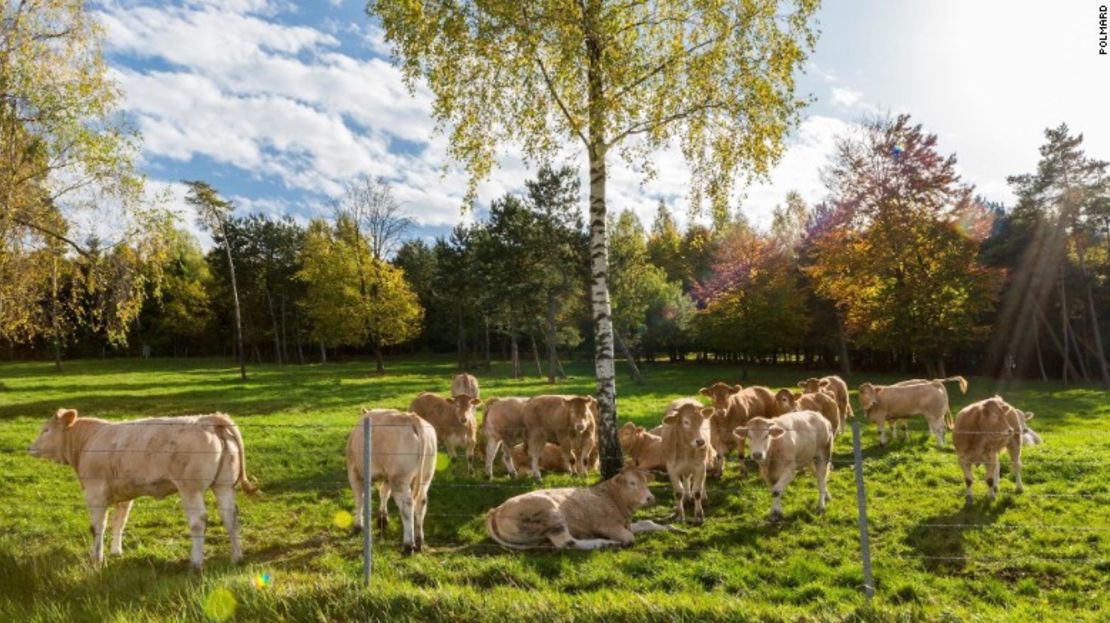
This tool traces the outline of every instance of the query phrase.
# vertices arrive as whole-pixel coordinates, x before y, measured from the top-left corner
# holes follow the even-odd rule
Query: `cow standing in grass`
[[[478,380],[474,376],[467,373],[464,373],[453,376],[451,393],[455,396],[462,395],[467,395],[471,397],[480,399],[480,390]]]
[[[676,502],[676,514],[679,520],[685,522],[685,504],[692,501],[694,509],[694,523],[699,525],[704,522],[705,483],[707,468],[715,462],[715,452],[709,441],[710,434],[709,423],[716,410],[711,407],[705,407],[695,398],[684,398],[673,401],[669,406],[663,421],[661,445],[664,463],[673,488]]]
[[[364,409],[359,422],[349,434],[346,449],[347,472],[355,503],[355,530],[368,529],[369,517],[363,516],[365,478],[364,464],[365,458],[364,421],[369,420],[371,425],[370,479],[377,484],[380,500],[378,511],[379,528],[384,532],[388,521],[388,498],[392,497],[400,512],[403,529],[402,546],[404,553],[422,550],[424,539],[423,529],[428,500],[428,491],[435,473],[437,445],[436,432],[432,425],[413,413],[406,413],[391,409]]]
[[[860,385],[858,393],[861,406],[870,420],[876,423],[880,431],[880,445],[886,445],[886,421],[894,422],[895,434],[898,420],[905,420],[916,415],[921,415],[925,417],[931,433],[935,436],[938,448],[943,448],[946,428],[946,417],[951,418],[948,394],[943,383],[954,381],[958,381],[962,394],[967,392],[967,382],[961,375],[943,379],[925,380],[908,380],[892,385],[876,385],[868,382]],[[905,426],[905,438],[909,438],[908,422]]]
[[[475,410],[480,400],[465,394],[456,395],[450,398],[444,398],[431,392],[424,392],[410,403],[409,410],[415,413],[433,426],[448,455],[454,464],[459,451],[465,452],[467,474],[472,472],[474,454],[477,441],[477,426]]]
[[[710,423],[712,444],[717,457],[712,472],[717,478],[723,475],[727,455],[735,448],[738,452],[741,475],[746,475],[747,471],[744,461],[745,453],[745,440],[732,434],[736,427],[744,425],[753,417],[773,417],[778,414],[778,407],[773,394],[768,388],[759,386],[744,388],[739,385],[729,385],[721,381],[708,387],[699,389],[699,393],[712,399],[715,412]]]
[[[238,513],[235,494],[237,484],[250,495],[257,490],[246,477],[244,445],[238,427],[224,414],[153,418],[121,422],[79,417],[75,409],[59,409],[43,426],[39,435],[29,448],[31,456],[73,466],[82,487],[89,513],[93,540],[91,559],[96,564],[102,564],[105,527],[108,508],[113,506],[111,554],[121,554],[123,532],[134,499],[143,496],[161,498],[175,492],[180,493],[192,540],[191,563],[196,569],[202,566],[207,519],[204,494],[209,488],[214,492],[223,524],[229,536],[232,563],[241,560]]]
[[[512,448],[525,439],[525,407],[529,399],[521,397],[496,397],[488,400],[485,405],[482,426],[483,437],[485,438],[485,469],[487,478],[493,480],[493,464],[500,449],[502,460],[507,472],[513,477],[517,477],[517,470],[512,459]]]
[[[957,414],[953,427],[953,443],[958,461],[963,472],[966,486],[966,502],[969,506],[972,502],[973,466],[984,465],[986,469],[986,482],[988,489],[988,497],[991,501],[996,497],[1000,482],[1000,452],[1006,449],[1010,456],[1017,494],[1023,491],[1021,476],[1021,451],[1023,445],[1036,445],[1041,441],[1039,436],[1029,428],[1027,422],[1035,416],[1032,412],[1023,412],[1013,407],[997,396],[966,406]]]
[[[809,410],[821,413],[829,422],[833,430],[834,436],[839,434],[840,428],[842,422],[836,400],[833,394],[822,391],[811,393],[793,393],[786,389],[781,389],[775,396],[779,406],[780,413]]]
[[[591,454],[596,450],[596,423],[594,417],[596,402],[592,396],[542,395],[529,399],[524,407],[524,425],[526,433],[526,446],[529,452],[533,477],[537,480],[542,480],[540,462],[545,444],[550,441],[556,443],[563,452],[564,460],[572,466],[572,474],[585,476],[592,460]]]
[[[747,438],[751,446],[751,456],[759,464],[760,475],[771,488],[773,502],[770,520],[782,520],[781,499],[785,489],[795,476],[798,469],[809,468],[815,472],[819,494],[817,512],[824,512],[829,496],[827,489],[827,478],[832,456],[833,436],[830,424],[824,416],[814,411],[799,411],[785,414],[773,419],[763,418],[752,418],[746,426],[735,429],[736,436]]]
[[[842,378],[836,375],[831,375],[820,378],[809,378],[796,384],[807,394],[814,394],[820,392],[827,392],[834,398],[838,409],[839,423],[835,428],[839,431],[848,419],[854,415],[849,396],[848,386]]]

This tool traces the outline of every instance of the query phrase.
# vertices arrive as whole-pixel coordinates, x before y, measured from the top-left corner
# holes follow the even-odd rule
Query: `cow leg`
[[[999,485],[1000,465],[999,457],[996,455],[985,463],[986,479],[988,487],[988,499],[992,501],[996,498]]]
[[[506,441],[502,441],[500,447],[501,458],[508,474],[513,478],[517,478],[519,475],[516,466],[513,461],[512,456],[512,450],[513,444],[511,444]]]
[[[694,501],[694,523],[700,526],[704,521],[704,509],[703,504],[705,497],[705,484],[706,476],[704,462],[700,462],[698,466],[690,478]]]
[[[112,538],[110,554],[115,555],[122,555],[122,544],[123,532],[126,525],[133,501],[120,502],[116,504],[112,516]]]
[[[362,492],[363,488],[362,478],[357,472],[355,466],[348,464],[348,480],[352,491],[354,502],[354,520],[352,528],[353,533],[357,533],[362,530],[364,525]]]
[[[102,500],[91,500],[87,498],[87,504],[90,517],[90,529],[93,539],[91,554],[91,560],[93,564],[98,565],[102,564],[104,560],[103,545],[107,513],[107,504]]]
[[[485,453],[485,469],[487,480],[493,480],[493,465],[500,443],[498,440],[489,438],[487,437]]]
[[[1022,493],[1024,488],[1021,477],[1021,471],[1022,465],[1020,455],[1020,445],[1021,441],[1019,437],[1017,452],[1013,449],[1010,450],[1012,469],[1016,486],[1015,491],[1017,493]]]
[[[414,536],[414,508],[413,497],[410,483],[398,481],[391,483],[392,489],[392,497],[399,509],[403,526],[402,547],[403,553],[410,554],[415,551]]]
[[[974,479],[973,478],[973,464],[971,461],[961,457],[959,459],[959,463],[964,475],[965,489],[965,505],[970,506],[973,501],[973,494],[972,487]]]
[[[830,464],[828,458],[820,456],[815,459],[815,475],[819,492],[818,507],[817,506],[818,513],[824,513],[829,497],[827,486],[827,477]]]
[[[192,543],[192,547],[190,559],[193,567],[199,569],[203,564],[203,552],[207,522],[207,518],[204,500],[203,491],[182,492],[182,505],[188,521]]]
[[[945,448],[945,427],[943,415],[930,423],[936,438],[938,448]]]
[[[467,466],[467,475],[469,476],[473,474],[473,465],[476,446],[476,441],[473,439],[468,437],[466,444]]]
[[[414,501],[415,506],[414,513],[414,531],[415,547],[416,551],[422,551],[424,542],[424,520],[426,515],[428,499],[428,489],[431,482],[425,482],[422,486],[415,490],[417,496]]]
[[[646,533],[664,531],[673,531],[674,528],[664,525],[659,524],[651,520],[641,520],[631,524],[630,529],[633,534]]]
[[[684,503],[686,495],[683,479],[674,474],[671,469],[668,469],[668,474],[670,478],[675,498],[675,513],[677,521],[685,523],[685,518]]]
[[[388,503],[391,493],[390,483],[387,481],[381,481],[378,486],[379,500],[379,505],[377,513],[377,524],[380,534],[385,535],[388,524]]]
[[[618,524],[614,523],[615,524],[603,526],[598,532],[603,536],[622,546],[627,546],[632,544],[634,540],[634,534],[630,529]]]
[[[239,519],[234,486],[217,486],[213,488],[222,523],[229,538],[231,563],[236,564],[242,560],[242,556],[239,535]]]
[[[772,488],[772,511],[770,517],[771,521],[778,521],[782,520],[784,516],[781,509],[781,498],[787,485],[791,482],[794,477],[796,471],[792,465],[784,468],[783,472]]]

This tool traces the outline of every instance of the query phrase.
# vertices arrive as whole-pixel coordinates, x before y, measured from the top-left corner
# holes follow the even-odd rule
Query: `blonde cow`
[[[676,516],[685,523],[685,504],[692,500],[694,511],[694,523],[700,525],[704,520],[705,483],[707,468],[715,463],[715,453],[709,441],[710,434],[709,423],[715,411],[712,407],[704,407],[696,398],[681,398],[671,403],[663,420],[661,445],[664,463],[673,488],[676,502]]]
[[[452,388],[451,392],[453,396],[466,395],[475,398],[480,398],[480,390],[478,380],[472,375],[467,373],[463,373],[454,376],[452,382]]]
[[[512,459],[512,447],[525,440],[525,407],[529,399],[521,397],[506,397],[504,398],[491,398],[486,402],[482,430],[485,440],[485,469],[487,478],[493,480],[493,464],[499,450],[502,452],[502,460],[507,472],[514,477],[518,475]]]
[[[629,421],[618,430],[618,439],[623,453],[635,466],[645,470],[660,470],[665,468],[662,449],[662,425],[649,431]]]
[[[160,498],[175,492],[180,494],[192,539],[191,564],[198,569],[202,566],[207,517],[204,496],[206,490],[211,489],[215,495],[221,518],[229,537],[232,563],[242,560],[235,489],[238,484],[250,495],[257,490],[247,479],[244,447],[239,430],[226,414],[155,418],[118,422],[80,417],[75,409],[59,409],[55,415],[48,418],[29,450],[32,456],[72,466],[82,486],[89,513],[93,540],[91,558],[96,565],[103,562],[104,534],[108,508],[113,507],[111,554],[121,554],[123,531],[134,499],[144,496]]]
[[[549,546],[587,550],[620,545],[630,545],[637,533],[671,529],[648,520],[632,522],[631,517],[639,508],[653,504],[655,500],[647,485],[651,478],[648,472],[627,466],[619,473],[610,479],[588,488],[566,488],[538,490],[513,497],[489,512],[486,517],[486,530],[491,539],[504,547],[512,549],[526,549]]]
[[[712,473],[717,477],[722,477],[724,469],[726,457],[733,449],[737,449],[741,474],[746,474],[747,470],[744,462],[745,448],[745,440],[732,435],[734,429],[745,424],[753,417],[773,417],[778,414],[778,407],[773,393],[766,387],[756,386],[745,388],[739,385],[729,385],[721,381],[708,387],[699,389],[699,393],[712,399],[715,412],[711,420],[711,442],[716,453],[716,458]]]
[[[526,446],[530,454],[532,475],[537,480],[541,480],[540,460],[546,443],[550,441],[556,443],[562,450],[565,462],[572,466],[572,474],[585,476],[591,461],[591,456],[596,447],[596,425],[594,418],[595,399],[590,396],[542,395],[530,398],[524,407],[524,423],[526,438]]]
[[[880,444],[885,446],[887,438],[886,433],[886,421],[891,420],[896,428],[898,420],[906,420],[916,415],[924,415],[931,433],[936,437],[937,447],[943,447],[946,427],[945,417],[951,417],[948,394],[944,382],[958,381],[962,394],[967,392],[967,381],[961,376],[954,376],[943,379],[923,380],[911,380],[885,386],[864,382],[859,388],[858,394],[861,406],[870,420],[878,425],[880,432]],[[908,421],[904,426],[906,439],[909,438]],[[894,434],[898,434],[895,427]]]
[[[392,497],[400,512],[403,529],[402,548],[406,554],[422,550],[424,538],[423,526],[428,502],[428,491],[435,473],[437,445],[436,431],[433,426],[415,414],[391,409],[363,409],[361,419],[348,436],[346,452],[348,478],[355,500],[355,530],[368,529],[369,517],[363,517],[363,492],[367,475],[365,471],[364,421],[369,420],[371,425],[370,480],[377,485],[379,495],[378,520],[379,528],[384,531],[388,520],[387,501]]]
[[[434,393],[424,392],[419,395],[410,403],[409,410],[420,416],[436,429],[437,437],[442,443],[450,458],[453,462],[460,450],[465,452],[467,473],[472,471],[475,448],[477,441],[477,426],[475,409],[482,401],[467,394],[458,394],[450,398],[444,398]]]
[[[810,393],[793,393],[785,388],[776,393],[776,400],[779,406],[780,413],[808,410],[819,412],[827,419],[833,430],[834,436],[838,434],[842,423],[836,398],[832,394],[821,391]]]
[[[549,472],[570,472],[571,465],[565,463],[562,451],[558,445],[548,442],[544,446],[540,462],[542,471]],[[517,471],[528,471],[530,467],[530,456],[524,444],[518,444],[512,448],[512,458],[513,464]]]
[[[848,419],[854,415],[849,396],[848,386],[842,378],[836,375],[831,375],[820,378],[809,378],[797,383],[804,393],[813,394],[824,391],[830,393],[836,401],[839,418],[839,424],[836,428],[838,433]]]
[[[1031,412],[1024,412],[1015,408],[997,396],[965,406],[957,415],[953,427],[953,443],[956,455],[964,475],[966,487],[966,502],[969,506],[972,502],[973,466],[984,465],[986,469],[986,482],[988,489],[988,498],[992,501],[996,496],[1000,481],[1000,451],[1005,450],[1009,453],[1017,494],[1023,491],[1021,476],[1021,451],[1023,445],[1036,445],[1041,441],[1039,436],[1029,428],[1027,423],[1035,415]]]
[[[760,474],[767,485],[771,486],[772,500],[771,521],[782,520],[781,499],[785,489],[800,469],[809,468],[815,473],[819,495],[817,510],[823,513],[830,497],[827,490],[827,480],[832,453],[833,433],[828,421],[824,416],[814,411],[796,411],[771,419],[761,417],[750,420],[747,425],[734,430],[737,436],[747,438],[751,446],[751,456],[759,466]]]

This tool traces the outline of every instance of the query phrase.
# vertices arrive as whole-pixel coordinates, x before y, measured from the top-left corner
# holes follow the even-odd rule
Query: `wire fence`
[[[859,540],[859,561],[863,593],[870,599],[876,590],[872,560],[899,560],[927,566],[945,564],[1012,565],[1016,564],[1091,565],[1098,567],[1110,565],[1110,560],[1092,549],[1086,556],[1060,550],[1026,554],[1001,552],[997,555],[936,551],[905,553],[904,533],[908,517],[884,507],[879,520],[869,514],[869,501],[905,499],[916,494],[935,498],[962,498],[965,493],[947,481],[923,491],[909,483],[895,490],[869,472],[905,466],[952,465],[954,477],[959,471],[954,455],[899,452],[898,442],[865,448],[861,440],[861,416],[850,419],[851,444],[848,449],[842,448],[828,461],[836,474],[843,466],[853,469],[857,505],[854,519],[821,519],[822,525],[857,529]],[[351,424],[236,422],[237,428],[341,433],[360,440],[369,451],[360,455],[362,473],[370,473],[372,462],[425,454],[375,446],[374,433],[387,436],[390,428],[413,428],[412,423],[376,423],[364,416],[353,430]],[[1110,533],[1110,525],[1092,523],[1093,516],[1025,523],[962,520],[954,516],[912,523],[913,530],[945,532],[1044,532],[1095,535]],[[475,460],[472,481],[432,479],[430,497],[443,490],[502,491],[508,496],[540,489],[543,485],[526,477],[514,480],[483,481],[484,460]],[[1110,459],[1092,452],[1059,457],[1038,456],[1024,464],[1026,478],[1045,468],[1069,467],[1088,474],[1110,465]],[[377,501],[370,479],[362,479],[361,506],[354,514],[363,514],[363,581],[370,584],[374,563],[372,522]],[[1105,484],[1089,484],[1072,491],[1031,491],[1020,494],[1021,499],[1054,501],[1083,500],[1110,503],[1110,491]],[[179,455],[224,455],[226,447],[163,449],[89,448],[83,453],[116,455],[171,453]],[[58,490],[33,489],[30,501],[38,506],[73,511],[90,508],[88,502],[58,499]],[[337,492],[352,488],[349,478],[292,477],[283,485]],[[433,544],[435,552],[506,551],[498,544],[444,541]],[[189,542],[195,538],[184,532],[143,524],[142,537],[168,542]],[[433,510],[426,513],[425,521],[443,521],[461,525],[481,519],[481,513]],[[35,539],[57,535],[53,532],[8,525],[0,527],[0,538]],[[728,543],[704,547],[651,549],[652,554],[700,555],[710,551],[726,551]],[[550,442],[584,434],[579,426],[546,427],[542,433]],[[59,482],[32,475],[14,474],[3,477],[0,488],[13,485]],[[710,500],[735,495],[740,488],[711,481],[703,490]],[[503,426],[490,429],[513,442],[528,437],[528,426]],[[81,484],[117,481],[137,482],[134,476],[115,475],[84,477]],[[1092,429],[1082,432],[1098,448],[1104,438],[1110,442],[1110,430]],[[182,426],[181,421],[132,421],[128,426]],[[7,455],[27,455],[27,447],[0,446],[0,461]],[[782,523],[768,520],[751,523],[756,528],[782,527]],[[175,483],[211,483],[211,479],[175,478]],[[998,432],[963,431],[957,434],[1001,436]],[[913,427],[911,434],[929,434],[929,429]],[[513,447],[504,443],[498,451],[512,454]],[[475,448],[480,459],[486,444],[478,443]],[[539,551],[564,551],[546,546],[534,548]],[[475,425],[458,430],[486,430]],[[844,435],[838,435],[836,444],[842,447]],[[531,466],[518,467],[525,475]],[[1009,466],[1010,460],[1000,458],[1001,464]],[[680,531],[692,534],[696,526]],[[868,491],[881,483],[884,489]],[[787,432],[795,429],[777,425]],[[149,484],[159,479],[148,476]],[[463,454],[454,459],[466,461]],[[885,540],[893,533],[895,541]]]

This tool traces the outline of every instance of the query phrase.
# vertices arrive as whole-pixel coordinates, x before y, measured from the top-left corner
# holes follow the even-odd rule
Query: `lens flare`
[[[262,590],[270,586],[272,582],[272,576],[266,571],[253,575],[252,582],[256,589]]]
[[[904,152],[904,145],[900,142],[893,144],[890,152],[892,157],[896,159],[900,158]]]
[[[333,517],[333,524],[338,528],[342,530],[348,530],[353,526],[354,520],[353,516],[348,511],[338,511]]]
[[[233,617],[236,611],[237,603],[233,594],[229,589],[221,587],[214,590],[208,595],[203,604],[203,609],[206,616],[211,620],[219,622],[227,621]]]

